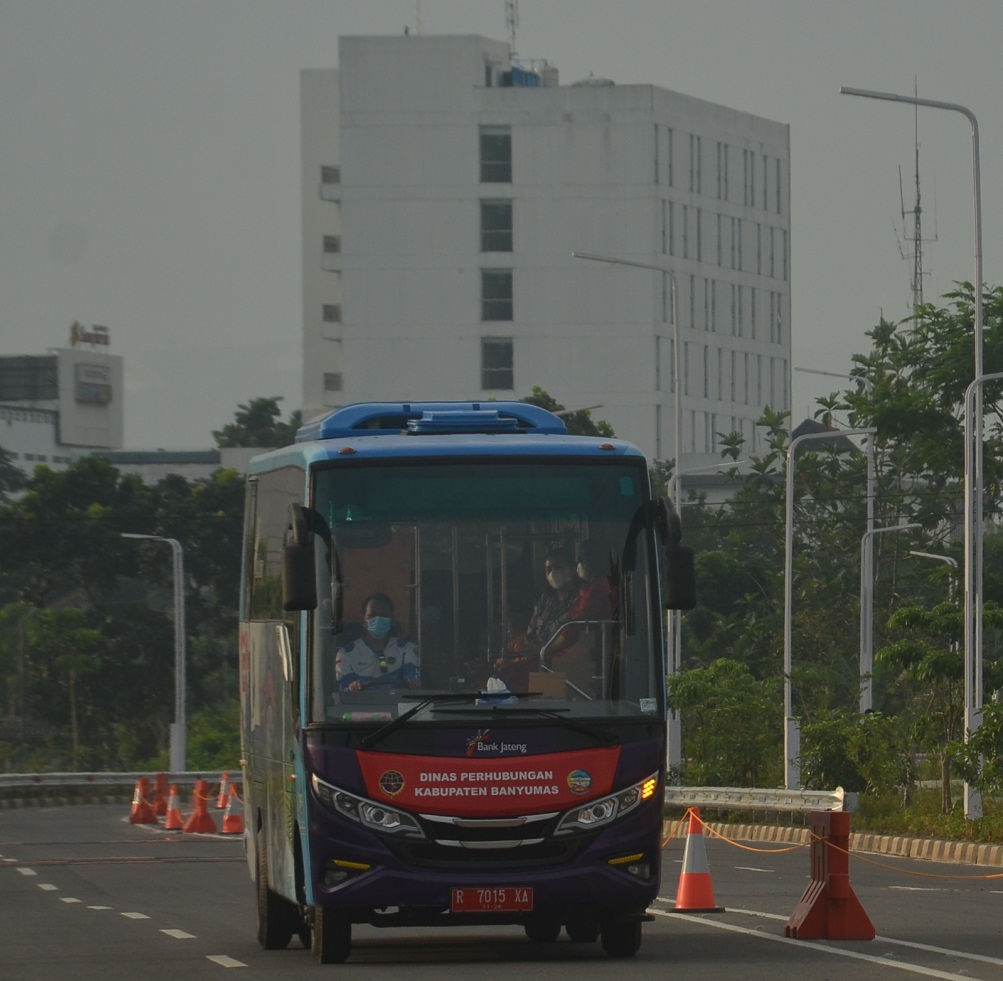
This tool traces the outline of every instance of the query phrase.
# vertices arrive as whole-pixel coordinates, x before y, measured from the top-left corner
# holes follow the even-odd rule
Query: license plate
[[[506,912],[533,911],[533,887],[464,887],[452,889],[451,904],[451,911],[455,913],[472,912]]]

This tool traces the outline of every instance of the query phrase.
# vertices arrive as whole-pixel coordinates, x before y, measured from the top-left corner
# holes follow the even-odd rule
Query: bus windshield
[[[310,614],[309,722],[332,724],[396,719],[423,699],[454,712],[530,706],[567,717],[660,716],[664,713],[658,599],[647,509],[647,475],[641,460],[583,461],[573,458],[518,463],[509,458],[473,462],[455,459],[349,463],[341,460],[313,471],[311,499],[317,546],[318,607]]]

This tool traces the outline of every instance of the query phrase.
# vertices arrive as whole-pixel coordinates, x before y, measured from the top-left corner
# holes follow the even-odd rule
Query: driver
[[[337,652],[335,662],[335,677],[338,690],[356,692],[368,688],[419,688],[419,659],[415,644],[391,635],[393,620],[393,603],[388,595],[381,593],[374,593],[365,599],[362,609],[364,633],[359,639],[349,642]]]

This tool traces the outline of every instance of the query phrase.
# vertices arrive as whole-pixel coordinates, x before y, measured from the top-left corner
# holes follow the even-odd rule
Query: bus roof
[[[381,402],[350,405],[300,427],[293,446],[263,454],[250,462],[249,473],[261,472],[283,465],[302,465],[345,457],[402,458],[461,456],[567,456],[598,455],[643,457],[637,448],[622,440],[568,435],[563,419],[539,406],[518,402]]]

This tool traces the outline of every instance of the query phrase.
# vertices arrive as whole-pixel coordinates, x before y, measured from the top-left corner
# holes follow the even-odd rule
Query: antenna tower
[[[915,203],[911,213],[913,220],[912,235],[909,235],[905,222],[910,212],[905,209],[902,181],[901,166],[899,170],[901,211],[903,223],[903,237],[912,243],[912,254],[907,254],[900,248],[903,258],[912,259],[912,269],[910,283],[913,309],[923,304],[923,277],[928,274],[923,268],[923,249],[921,196],[919,156],[920,146],[918,135],[918,105],[915,107],[914,138],[915,158]],[[918,98],[918,85],[914,82],[914,92]],[[936,241],[936,233],[932,240]]]
[[[518,23],[518,0],[506,0],[505,6],[506,12],[506,24],[509,34],[510,47],[509,54],[510,60],[514,59],[516,55],[516,31]]]

